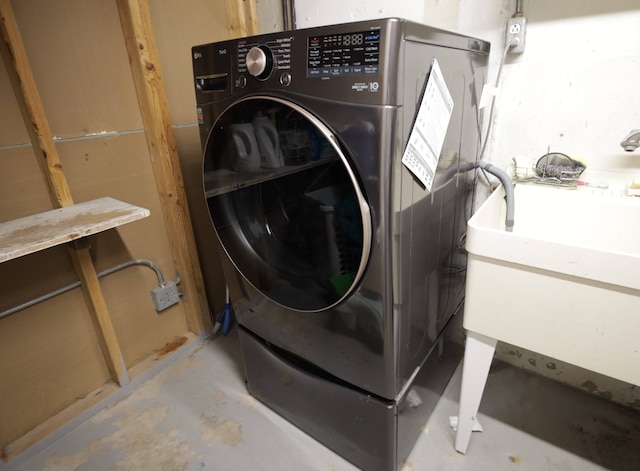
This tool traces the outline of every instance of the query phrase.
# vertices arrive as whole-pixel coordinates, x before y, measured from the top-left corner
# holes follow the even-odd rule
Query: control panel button
[[[287,87],[291,84],[292,78],[290,73],[283,73],[280,77],[280,84],[286,87]]]
[[[236,87],[240,88],[244,88],[246,86],[247,82],[247,80],[245,76],[244,75],[240,75],[236,80]]]
[[[274,66],[274,60],[272,51],[266,45],[259,45],[251,48],[247,54],[246,59],[246,63],[247,69],[252,76],[254,76],[260,80],[265,80],[270,76]]]

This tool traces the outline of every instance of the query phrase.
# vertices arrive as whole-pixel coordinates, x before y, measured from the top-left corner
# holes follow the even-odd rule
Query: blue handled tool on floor
[[[213,331],[214,335],[220,331],[221,331],[223,336],[227,335],[230,329],[231,325],[231,308],[229,290],[227,285],[226,290],[226,296],[225,305],[222,311],[219,315],[214,326]]]

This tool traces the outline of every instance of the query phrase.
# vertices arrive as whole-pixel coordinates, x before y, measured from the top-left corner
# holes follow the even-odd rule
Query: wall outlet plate
[[[508,44],[512,44],[513,46],[509,48],[509,54],[520,53],[524,52],[526,32],[526,19],[522,16],[509,18],[507,25],[506,38]]]

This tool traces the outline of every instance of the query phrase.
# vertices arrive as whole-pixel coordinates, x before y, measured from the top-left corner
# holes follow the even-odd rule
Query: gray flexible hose
[[[508,174],[498,167],[483,161],[477,161],[473,162],[469,162],[459,167],[455,173],[462,173],[476,168],[480,168],[493,175],[499,179],[505,191],[506,205],[505,230],[509,232],[513,232],[514,222],[514,193],[512,180]]]

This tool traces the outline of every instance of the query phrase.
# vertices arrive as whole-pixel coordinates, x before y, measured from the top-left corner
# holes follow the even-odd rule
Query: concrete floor
[[[182,470],[297,470],[352,471],[356,468],[299,430],[248,395],[244,386],[237,331],[233,330],[228,337],[204,341],[187,356],[172,363],[127,396],[79,425],[35,456],[15,460],[5,467],[21,471]],[[448,416],[456,415],[461,369],[457,370],[412,453],[403,467],[403,471],[454,470],[633,470],[640,469],[640,413],[501,363],[494,363],[488,382],[479,418],[485,432],[473,434],[467,456],[453,451],[454,432],[450,429]]]

